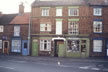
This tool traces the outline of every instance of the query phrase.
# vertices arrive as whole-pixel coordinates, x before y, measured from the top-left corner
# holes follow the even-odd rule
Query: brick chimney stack
[[[19,6],[19,13],[21,16],[24,12],[24,6],[22,2]]]

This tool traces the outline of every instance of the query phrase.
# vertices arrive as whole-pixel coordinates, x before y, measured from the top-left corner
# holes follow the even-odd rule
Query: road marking
[[[15,69],[11,67],[1,66],[0,67],[3,68],[8,69],[15,70]]]
[[[24,63],[28,63],[26,61],[22,61],[12,60],[7,60],[13,62]]]
[[[78,67],[81,69],[89,69],[89,66],[85,66],[83,67]]]
[[[90,68],[93,70],[100,70],[100,68]]]

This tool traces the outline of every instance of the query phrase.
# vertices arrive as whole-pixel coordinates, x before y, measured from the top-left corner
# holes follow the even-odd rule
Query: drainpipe
[[[28,55],[30,55],[30,47],[31,35],[31,14],[30,12],[29,20],[29,24],[28,37]]]

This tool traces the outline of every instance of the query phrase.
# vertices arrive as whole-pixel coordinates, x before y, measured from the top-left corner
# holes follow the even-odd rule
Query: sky
[[[20,2],[24,2],[25,12],[30,12],[31,10],[31,3],[36,0],[0,0],[0,13],[1,11],[4,15],[5,14],[18,13],[19,11],[19,5],[22,3]]]
[[[30,12],[31,10],[31,3],[32,3],[36,0],[0,0],[0,12],[2,12],[2,14],[7,14],[18,13],[19,11],[19,6],[21,3],[22,1],[24,3],[24,7],[25,7],[24,11],[26,12]],[[52,0],[39,0],[42,1],[54,1]]]

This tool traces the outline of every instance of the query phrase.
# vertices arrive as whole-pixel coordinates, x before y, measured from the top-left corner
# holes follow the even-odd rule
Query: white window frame
[[[68,23],[68,33],[74,35],[78,35],[79,33],[79,21],[70,21]],[[70,23],[72,22],[72,24]]]
[[[0,49],[2,49],[2,40],[0,40]]]
[[[93,24],[93,29],[94,33],[102,33],[102,28],[103,30],[102,26],[103,28],[102,23],[102,21],[94,21]],[[99,27],[98,28],[98,26],[99,26]]]
[[[102,8],[93,8],[93,12],[94,16],[102,16]]]
[[[0,32],[3,32],[4,30],[4,26],[2,25],[0,25]]]
[[[56,8],[56,16],[62,16],[62,8]]]
[[[14,28],[14,36],[20,36],[20,26],[19,25],[15,25]]]
[[[40,24],[40,30],[41,32],[48,31],[46,32],[51,32],[51,24]],[[47,29],[46,30],[46,28],[47,28]]]
[[[40,40],[40,51],[51,51],[51,40]],[[47,48],[46,49],[44,48],[45,42],[46,41]]]
[[[103,45],[102,41],[103,40],[93,40],[93,52],[102,52],[102,43]],[[99,44],[98,45],[98,43],[99,43]]]
[[[79,8],[69,8],[68,10],[68,14],[69,16],[79,16]],[[75,15],[75,11],[76,11],[76,15]]]
[[[12,50],[10,51],[15,52],[21,52],[21,40],[12,40]]]
[[[49,16],[49,8],[42,8],[42,16]]]
[[[62,35],[62,20],[56,20],[56,34],[58,35]]]

